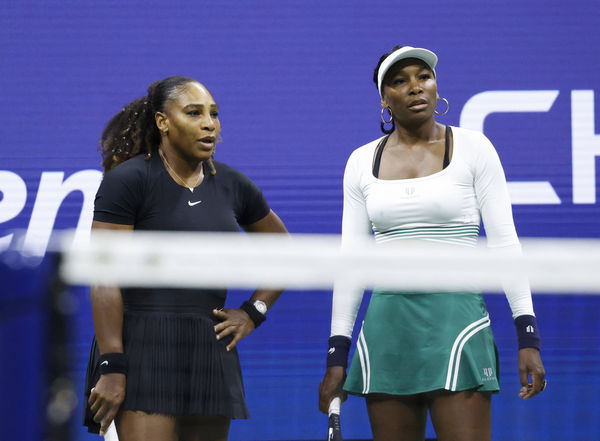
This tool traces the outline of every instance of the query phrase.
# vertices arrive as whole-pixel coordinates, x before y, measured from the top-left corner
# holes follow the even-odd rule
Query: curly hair
[[[136,99],[122,108],[122,110],[112,117],[103,130],[99,145],[102,157],[102,165],[105,172],[113,168],[117,165],[139,154],[145,154],[148,158],[157,153],[161,140],[161,136],[155,121],[155,112],[164,112],[167,102],[176,98],[185,84],[198,81],[188,77],[178,76],[172,76],[150,84],[146,96]],[[217,174],[212,158],[207,161],[211,175]]]

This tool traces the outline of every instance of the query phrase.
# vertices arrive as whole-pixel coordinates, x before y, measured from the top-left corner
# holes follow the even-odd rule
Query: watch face
[[[257,301],[254,301],[253,305],[260,313],[264,315],[267,311],[267,307],[265,303],[259,300],[255,300]]]

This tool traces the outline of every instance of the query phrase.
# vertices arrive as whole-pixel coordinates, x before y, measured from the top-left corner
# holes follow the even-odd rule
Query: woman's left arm
[[[274,233],[289,234],[284,224],[274,211],[271,210],[265,217],[250,225],[244,227],[245,230],[250,233]],[[258,300],[264,302],[269,310],[279,297],[283,290],[284,289],[276,290],[266,290],[258,289],[253,294],[249,300],[251,303]]]
[[[227,345],[227,350],[233,349],[241,339],[249,335],[260,323],[266,319],[266,311],[271,308],[282,292],[282,289],[275,290],[257,289],[248,301],[243,304],[240,309],[234,309],[224,308],[221,310],[214,310],[213,314],[222,321],[218,324],[214,328],[217,333],[217,340],[232,334],[234,339]],[[249,233],[275,233],[288,234],[286,227],[279,217],[271,210],[266,216],[259,220],[251,224],[242,227]],[[258,308],[263,308],[263,304],[265,309],[262,313]],[[257,303],[258,307],[254,305],[257,301],[263,303]]]
[[[479,146],[474,164],[474,182],[475,190],[487,236],[488,246],[493,252],[511,255],[518,257],[522,253],[514,224],[511,205],[504,173],[498,154],[489,140],[482,135],[482,140]],[[524,277],[514,277],[503,281],[504,289],[508,301],[511,308],[519,342],[519,374],[521,385],[519,396],[524,399],[530,398],[542,391],[545,386],[545,372],[540,353],[540,340],[528,280]]]

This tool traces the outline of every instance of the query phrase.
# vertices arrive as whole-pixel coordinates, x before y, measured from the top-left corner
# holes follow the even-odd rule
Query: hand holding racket
[[[330,404],[328,414],[329,415],[328,422],[328,436],[327,441],[343,441],[341,430],[340,416],[341,400],[339,397],[334,397]]]
[[[324,377],[319,386],[319,409],[324,413],[328,413],[328,441],[342,441],[340,418],[340,412],[341,402],[346,399],[346,392],[342,389],[346,375],[344,366],[336,366],[328,366]]]

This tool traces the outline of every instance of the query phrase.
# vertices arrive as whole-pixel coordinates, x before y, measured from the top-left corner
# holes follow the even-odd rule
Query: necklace
[[[184,179],[180,177],[177,173],[170,165],[161,149],[158,149],[159,155],[165,166],[174,176],[179,182],[181,185],[187,188],[193,193],[195,187],[199,185],[203,177],[202,168],[194,185],[193,186],[189,186]]]

